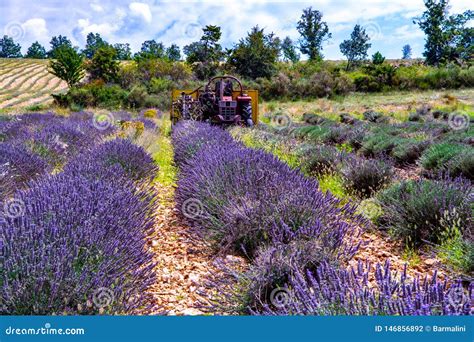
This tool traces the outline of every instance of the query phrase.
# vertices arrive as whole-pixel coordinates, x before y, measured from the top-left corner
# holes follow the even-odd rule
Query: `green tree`
[[[315,60],[322,59],[321,51],[323,42],[331,38],[332,36],[329,30],[326,22],[322,21],[323,14],[319,10],[314,10],[310,7],[303,10],[303,14],[297,24],[297,29],[301,36],[299,41],[300,47],[300,51],[304,54],[308,55],[310,60]]]
[[[93,58],[93,57],[97,50],[103,47],[108,45],[108,43],[101,37],[99,33],[95,33],[95,34],[91,32],[87,35],[86,40],[86,44],[85,48],[83,52],[86,58],[90,59]]]
[[[135,54],[135,59],[147,59],[160,58],[160,59],[165,57],[165,48],[162,42],[157,42],[154,40],[148,40],[144,42],[143,42],[141,47],[141,51],[139,53]]]
[[[224,56],[221,45],[218,43],[221,37],[221,30],[219,26],[209,25],[203,28],[203,35],[200,40],[184,47],[183,50],[186,56],[186,61],[193,65],[193,69],[197,77],[201,79],[206,79],[215,75],[220,62]]]
[[[284,60],[293,62],[294,63],[298,62],[300,59],[300,55],[297,53],[296,48],[293,42],[290,37],[286,36],[281,45],[281,48]]]
[[[375,65],[380,65],[384,63],[385,59],[385,57],[378,51],[373,55],[372,56],[372,63]]]
[[[3,58],[18,58],[22,57],[21,52],[21,48],[20,44],[14,42],[13,38],[10,37],[6,35],[4,35],[0,40],[0,57]]]
[[[113,45],[113,47],[116,51],[116,59],[119,60],[130,60],[132,56],[130,45],[129,43],[117,43]]]
[[[424,56],[427,64],[439,66],[440,64],[452,61],[467,61],[472,60],[474,49],[474,30],[471,26],[465,27],[469,22],[474,19],[474,12],[471,10],[466,11],[462,14],[457,14],[448,16],[449,0],[425,0],[426,11],[418,18],[414,20],[426,35]]]
[[[59,78],[67,82],[70,88],[79,83],[84,76],[83,58],[75,49],[67,45],[63,45],[56,48],[54,53],[55,59],[50,60],[50,72]]]
[[[53,37],[50,42],[51,48],[51,49],[48,53],[48,57],[51,58],[57,58],[56,55],[56,51],[61,47],[65,46],[71,48],[72,48],[72,44],[70,40],[65,36],[60,35],[58,36],[53,36]]]
[[[273,33],[265,34],[264,31],[257,26],[252,28],[245,39],[241,39],[231,52],[228,63],[234,67],[239,74],[254,79],[260,77],[269,77],[275,72],[275,64],[278,58],[280,51],[281,42]]]
[[[181,54],[179,46],[175,44],[172,44],[171,46],[166,49],[166,56],[169,60],[174,61],[179,61],[181,58]]]
[[[45,59],[47,55],[46,52],[45,48],[37,41],[36,41],[29,47],[25,56],[24,55],[25,58],[40,59]]]
[[[466,27],[467,24],[474,19],[474,11],[469,10],[461,14],[456,14],[449,17],[444,26],[444,31],[448,40],[448,45],[446,49],[446,59],[449,61],[455,61],[461,64],[464,62],[472,63],[474,60],[474,27],[470,26]]]
[[[411,46],[408,44],[407,44],[403,46],[402,51],[402,59],[407,60],[407,59],[411,59],[412,51]]]
[[[355,65],[359,62],[367,58],[367,52],[371,45],[369,42],[370,38],[367,34],[364,28],[356,24],[351,34],[351,38],[348,40],[344,40],[340,45],[340,50],[343,55],[345,55],[348,60],[346,69],[349,70]]]
[[[119,64],[116,59],[117,57],[117,52],[113,47],[109,46],[103,46],[98,49],[94,54],[92,58],[90,63],[87,68],[90,74],[91,79],[100,79],[106,82],[112,82],[116,80],[119,69]]]

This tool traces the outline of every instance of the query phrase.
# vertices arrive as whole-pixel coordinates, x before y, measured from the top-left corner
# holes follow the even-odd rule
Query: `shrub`
[[[178,123],[173,131],[172,138],[175,154],[175,161],[176,165],[181,167],[185,164],[188,163],[203,146],[211,145],[215,144],[224,147],[230,144],[234,144],[234,141],[230,135],[230,134],[216,127],[210,127],[206,124],[198,122],[193,122],[183,121]]]
[[[439,243],[443,232],[449,227],[454,225],[462,227],[462,234],[472,234],[472,214],[469,200],[470,184],[460,178],[453,181],[448,179],[432,180],[421,179],[414,181],[407,181],[394,185],[380,194],[378,197],[383,209],[383,213],[380,219],[381,224],[392,231],[396,235],[402,237],[408,243],[419,245],[424,241]]]
[[[295,269],[288,285],[284,287],[285,302],[272,304],[268,301],[263,305],[264,309],[257,311],[258,314],[275,315],[400,315],[471,315],[471,305],[465,297],[470,298],[474,289],[472,282],[466,294],[461,281],[455,281],[451,283],[438,281],[436,273],[429,279],[410,279],[405,268],[398,278],[396,273],[391,270],[388,260],[384,266],[377,264],[375,270],[376,285],[372,286],[367,280],[371,271],[370,265],[365,265],[360,261],[356,268],[343,269],[326,262],[322,263],[315,271],[308,271]]]
[[[363,113],[363,115],[364,119],[370,122],[378,122],[383,115],[381,113],[374,111],[367,111]]]
[[[388,162],[381,160],[368,160],[355,157],[345,158],[345,162],[341,172],[345,189],[350,193],[362,198],[366,198],[370,196],[381,189],[390,182],[393,176],[393,171],[392,167]]]
[[[392,155],[398,163],[403,164],[411,164],[417,161],[420,157],[424,150],[431,144],[427,141],[418,141],[414,139],[401,139],[392,150]]]
[[[474,151],[470,148],[466,148],[463,152],[458,154],[447,162],[446,168],[449,174],[454,177],[458,176],[462,176],[470,180],[474,180]]]
[[[343,205],[330,194],[322,194],[314,180],[306,179],[296,170],[291,169],[273,156],[260,150],[253,150],[234,144],[211,144],[202,147],[191,162],[183,165],[176,194],[177,207],[192,223],[196,230],[212,242],[215,248],[222,252],[237,252],[253,258],[259,247],[276,242],[287,243],[303,233],[331,246],[336,256],[342,249],[351,248],[343,243],[343,237],[355,228],[352,223],[360,220],[350,205]],[[182,135],[174,130],[176,145],[185,144],[188,139],[187,131]],[[190,206],[198,212],[190,212]],[[209,133],[215,130],[208,126]],[[183,124],[178,130],[186,129]],[[178,159],[182,158],[176,149]]]
[[[136,181],[151,180],[155,177],[158,170],[154,164],[152,158],[140,147],[133,144],[128,140],[124,139],[116,139],[102,144],[91,151],[77,158],[67,165],[65,169],[66,172],[76,171],[83,175],[91,174],[94,178],[100,177],[101,172],[116,166],[125,174],[127,178]],[[88,160],[94,160],[94,166],[92,169]]]
[[[448,163],[456,157],[465,153],[470,153],[470,148],[464,145],[459,144],[445,143],[439,143],[432,146],[426,150],[425,150],[420,159],[420,163],[426,171],[439,172],[445,170]]]
[[[90,180],[78,175],[62,174],[45,179],[33,185],[30,190],[17,193],[15,199],[24,203],[25,213],[21,219],[3,218],[0,222],[3,243],[4,271],[0,276],[0,294],[3,300],[0,313],[11,315],[95,314],[99,313],[122,314],[129,313],[146,303],[144,290],[154,282],[152,254],[143,247],[143,242],[153,225],[153,211],[146,196],[135,191],[132,185],[125,186],[105,179]],[[109,306],[101,308],[93,304],[93,297],[104,288],[111,292],[112,301]]]
[[[340,165],[343,155],[335,147],[322,145],[318,146],[312,145],[308,145],[301,148],[298,152],[298,156],[301,164],[301,168],[304,173],[310,175],[319,175],[336,171]]]
[[[47,173],[49,169],[47,163],[38,156],[28,152],[23,146],[12,145],[4,143],[0,143],[0,199],[4,198],[13,194],[17,190],[25,186],[27,182],[37,178]]]

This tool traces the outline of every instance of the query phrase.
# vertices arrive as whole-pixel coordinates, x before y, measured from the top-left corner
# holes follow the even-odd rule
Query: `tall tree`
[[[130,45],[129,43],[117,43],[113,45],[113,47],[116,51],[116,59],[119,60],[130,60],[132,55]]]
[[[36,41],[29,47],[25,56],[23,57],[27,58],[40,59],[45,59],[47,55],[46,52],[45,48],[37,41]]]
[[[264,31],[257,26],[252,28],[245,39],[241,39],[231,52],[228,63],[233,66],[239,74],[254,79],[260,77],[269,77],[275,72],[275,62],[277,61],[280,51],[281,41],[273,33],[265,34]]]
[[[85,48],[83,52],[86,58],[91,59],[94,55],[97,50],[103,47],[108,45],[108,43],[101,37],[99,33],[95,33],[95,34],[91,32],[87,35],[86,40],[86,44]]]
[[[372,63],[376,65],[380,65],[384,63],[385,59],[385,58],[378,50],[376,53],[372,55]]]
[[[319,10],[314,10],[310,7],[303,10],[303,14],[297,24],[297,29],[301,36],[299,41],[300,47],[300,51],[304,54],[308,55],[310,60],[317,60],[322,58],[321,50],[323,42],[331,38],[333,36],[329,32],[328,26],[326,22],[322,21],[323,14]]]
[[[301,56],[297,53],[296,48],[293,42],[290,37],[286,36],[281,45],[281,48],[284,60],[293,62],[294,63],[298,62]]]
[[[184,47],[183,50],[186,56],[186,61],[191,64],[193,64],[193,69],[198,78],[203,79],[213,76],[216,72],[220,62],[224,56],[221,45],[219,43],[222,34],[219,26],[208,25],[203,28],[203,34],[201,38],[198,42],[194,42]]]
[[[84,76],[83,57],[73,48],[66,44],[58,46],[55,50],[55,59],[50,59],[50,72],[59,78],[67,82],[68,86],[72,87],[81,81]]]
[[[14,42],[13,38],[10,37],[6,35],[4,35],[0,40],[0,57],[3,58],[18,58],[22,57],[20,44]]]
[[[50,42],[51,48],[51,49],[48,53],[48,57],[52,58],[56,58],[56,51],[61,47],[65,46],[71,48],[72,48],[72,44],[70,40],[65,36],[60,35],[58,36],[53,36]]]
[[[474,20],[474,11],[468,10],[461,14],[451,15],[445,23],[444,30],[448,38],[448,44],[446,51],[447,60],[451,61],[455,61],[461,64],[465,62],[472,64],[474,61],[474,26],[465,26]]]
[[[181,54],[179,46],[175,44],[172,44],[171,46],[166,49],[166,56],[169,60],[174,61],[179,61],[181,58]]]
[[[349,70],[355,65],[359,62],[367,58],[367,50],[371,47],[370,38],[366,32],[364,28],[356,24],[351,34],[351,38],[348,40],[344,40],[340,45],[340,50],[344,56],[345,55],[348,60],[347,67],[346,69]]]
[[[445,51],[447,44],[447,38],[443,31],[443,26],[447,19],[448,7],[448,0],[425,0],[424,2],[427,9],[420,18],[415,19],[414,23],[417,23],[426,35],[425,44],[425,50],[423,54],[426,59],[427,64],[432,65],[439,65],[445,58]]]
[[[407,44],[403,46],[402,51],[402,59],[407,60],[407,59],[411,59],[412,51],[411,46],[408,44]]]
[[[165,47],[162,42],[157,42],[154,40],[148,40],[143,42],[141,47],[141,51],[135,55],[135,58],[142,59],[164,58],[165,56]]]
[[[116,80],[119,68],[119,64],[116,59],[117,51],[111,46],[107,45],[99,48],[94,54],[88,67],[88,71],[90,72],[91,79],[100,79],[106,82],[112,82]]]

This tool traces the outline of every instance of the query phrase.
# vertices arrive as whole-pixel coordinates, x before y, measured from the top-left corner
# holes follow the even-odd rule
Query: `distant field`
[[[67,84],[48,72],[48,60],[18,59],[0,59],[0,110],[12,108],[24,108],[45,105],[52,101],[51,93],[55,93],[64,92],[67,88]]]

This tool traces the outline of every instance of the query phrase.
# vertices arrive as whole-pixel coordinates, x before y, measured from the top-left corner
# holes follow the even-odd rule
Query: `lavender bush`
[[[464,236],[471,239],[474,230],[472,218],[472,187],[469,181],[459,178],[452,180],[448,178],[433,180],[422,179],[402,182],[387,189],[378,196],[383,211],[383,215],[379,218],[381,226],[391,230],[394,234],[415,245],[419,245],[424,241],[439,242],[443,232],[450,228],[456,227],[461,230]]]
[[[345,189],[350,193],[361,198],[366,198],[370,196],[381,189],[390,182],[393,176],[393,170],[391,165],[385,160],[368,160],[353,156],[345,159],[344,166],[341,171],[342,176]]]
[[[39,157],[27,151],[24,147],[16,145],[12,145],[4,143],[0,143],[0,199],[4,198],[13,194],[16,190],[25,186],[27,182],[45,174],[49,171],[48,165]]]
[[[407,276],[406,267],[399,277],[390,270],[390,265],[387,261],[384,267],[378,264],[375,271],[376,287],[369,285],[370,265],[365,265],[360,261],[358,267],[345,270],[323,261],[316,271],[304,271],[296,269],[288,286],[284,288],[283,300],[275,303],[268,302],[262,310],[253,313],[272,315],[468,315],[472,314],[471,302],[474,298],[474,283],[470,283],[467,293],[461,282],[441,282],[437,280],[436,271],[431,279],[411,279]]]
[[[145,304],[141,292],[153,282],[152,255],[144,249],[144,239],[153,225],[152,207],[146,195],[138,193],[131,186],[123,185],[104,179],[94,181],[75,175],[62,174],[50,177],[33,185],[30,190],[17,193],[16,200],[24,204],[25,212],[21,218],[3,217],[0,221],[1,238],[4,242],[3,253],[5,261],[0,283],[2,303],[0,314],[89,314],[98,313],[101,307],[93,301],[94,292],[102,288],[111,289],[113,299],[109,306],[102,308],[107,313],[125,313]]]

